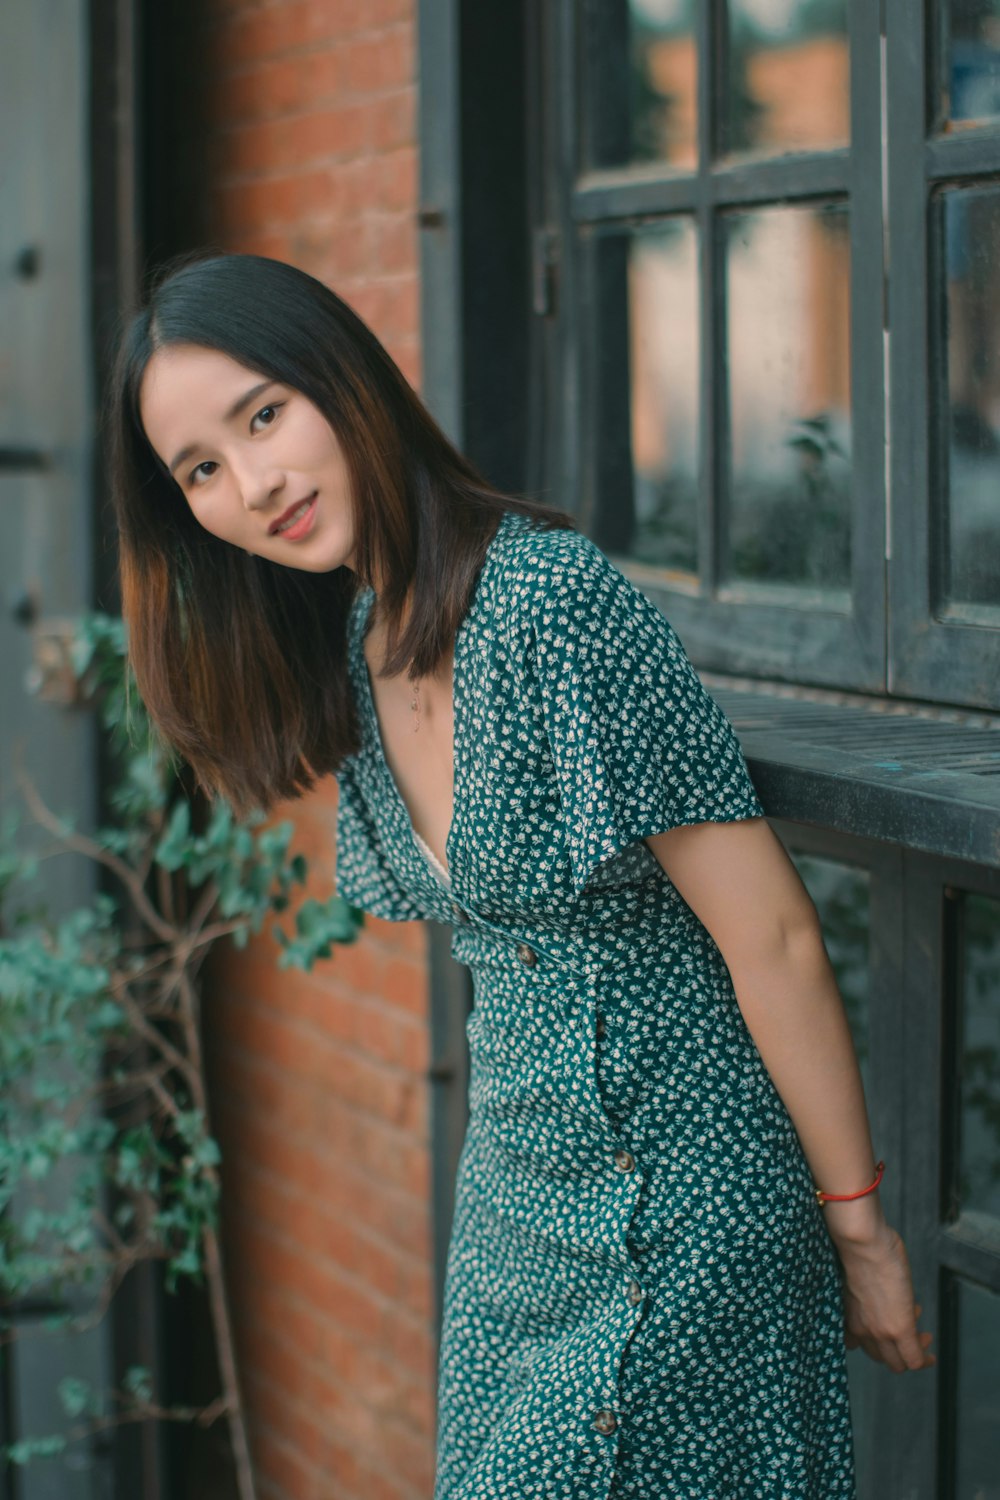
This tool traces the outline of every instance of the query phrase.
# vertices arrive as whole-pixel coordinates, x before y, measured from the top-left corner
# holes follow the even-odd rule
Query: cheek
[[[205,530],[223,540],[227,540],[238,534],[243,517],[241,512],[234,508],[220,492],[204,499],[198,498],[189,503],[190,510],[196,522]]]

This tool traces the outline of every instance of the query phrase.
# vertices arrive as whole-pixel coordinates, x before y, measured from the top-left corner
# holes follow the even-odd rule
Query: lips
[[[317,496],[317,492],[313,491],[307,496],[292,504],[268,526],[268,535],[274,535],[279,533],[286,534],[294,532],[298,524],[309,514],[309,510]]]

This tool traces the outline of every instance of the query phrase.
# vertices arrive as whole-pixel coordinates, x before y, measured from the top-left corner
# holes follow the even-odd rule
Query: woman
[[[764,817],[730,724],[701,686],[668,622],[563,512],[496,493],[448,443],[371,333],[332,292],[290,266],[246,255],[191,261],[162,279],[124,337],[111,402],[124,609],[139,689],[166,738],[189,760],[203,785],[244,809],[301,793],[329,771],[339,780],[337,890],[356,906],[392,920],[428,918],[454,922],[453,954],[472,970],[470,1121],[460,1164],[447,1274],[440,1370],[436,1500],[847,1498],[854,1490],[844,1345],[902,1371],[931,1365],[903,1244],[885,1220],[857,1063],[813,905]]]

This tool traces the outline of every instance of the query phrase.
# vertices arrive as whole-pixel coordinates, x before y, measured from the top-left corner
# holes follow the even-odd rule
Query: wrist
[[[875,1247],[883,1242],[889,1227],[877,1191],[852,1201],[826,1203],[822,1210],[828,1230],[837,1247],[847,1250],[862,1250]]]

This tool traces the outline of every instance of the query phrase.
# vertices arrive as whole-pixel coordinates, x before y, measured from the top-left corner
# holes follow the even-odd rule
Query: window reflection
[[[1000,1346],[1000,1296],[960,1279],[954,1286],[957,1297],[957,1382],[954,1397],[955,1405],[956,1467],[954,1500],[1000,1500],[1000,1362],[996,1356]]]
[[[587,376],[588,408],[587,438],[593,458],[595,504],[593,536],[604,549],[677,574],[694,575],[697,569],[700,359],[697,232],[690,218],[679,216],[633,231],[613,229],[585,238],[596,332],[589,346]]]
[[[848,216],[843,204],[783,207],[730,215],[727,220],[727,328],[731,454],[726,572],[732,579],[810,586],[827,590],[846,589],[850,579],[850,321]]]
[[[723,149],[730,153],[757,152],[770,153],[826,149],[847,144],[850,138],[847,0],[728,0],[729,44],[729,82],[723,98]]]
[[[946,7],[948,85],[951,122],[965,126],[1000,117],[1000,0],[950,0]]]
[[[943,195],[946,278],[947,353],[949,414],[946,596],[952,600],[983,604],[1000,604],[1000,512],[997,505],[997,489],[1000,482],[1000,284],[995,273],[1000,244],[1000,191],[992,187],[949,191]]]
[[[589,165],[599,167],[659,162],[686,169],[695,167],[697,154],[697,66],[694,27],[695,0],[606,0],[586,8],[584,35],[586,95],[585,157]]]
[[[635,520],[631,552],[635,559],[693,574],[697,573],[698,400],[700,353],[699,345],[697,235],[691,222],[677,219],[632,237],[628,266],[631,387],[631,427]]]
[[[959,1207],[1000,1216],[1000,901],[967,892],[961,900],[958,953],[960,992],[960,1031],[958,1057],[959,1139]]]

